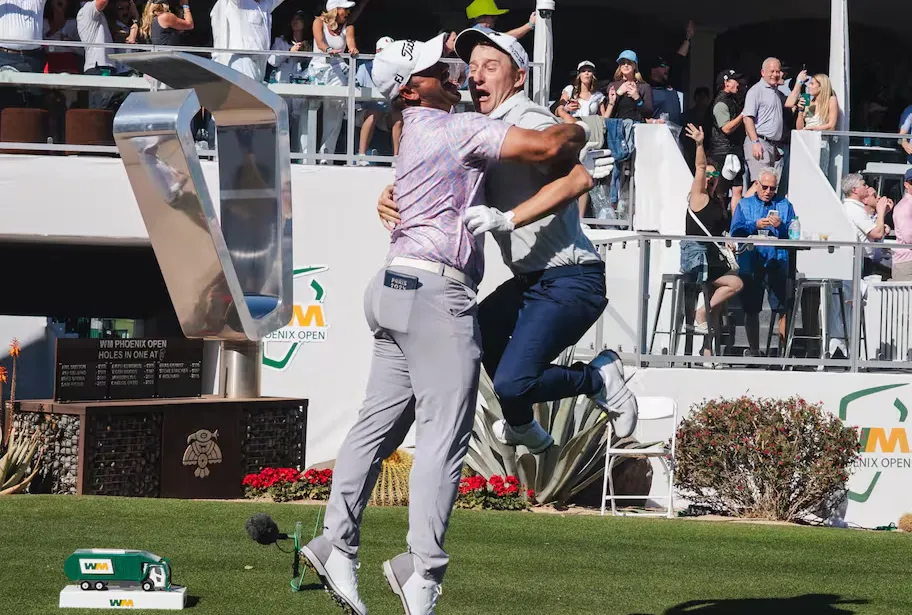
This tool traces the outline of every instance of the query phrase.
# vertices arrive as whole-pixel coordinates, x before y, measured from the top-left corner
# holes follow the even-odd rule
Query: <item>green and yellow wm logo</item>
[[[860,427],[861,453],[868,456],[861,459],[856,467],[885,468],[889,469],[912,468],[912,459],[900,459],[895,455],[908,455],[910,451],[910,430],[904,427]],[[847,421],[850,406],[858,401],[880,393],[906,386],[905,384],[896,384],[875,387],[855,392],[844,397],[840,403],[839,415],[841,420]],[[866,489],[861,492],[848,491],[848,497],[851,501],[863,503],[869,499],[883,474],[882,470],[878,470],[871,479]],[[897,397],[892,404],[897,413],[899,423],[906,423],[909,414],[906,405]]]
[[[326,342],[328,325],[324,309],[325,290],[318,280],[317,275],[328,270],[328,266],[311,266],[294,270],[294,293],[295,301],[292,318],[286,327],[272,333],[264,339],[263,366],[280,371],[287,369],[302,344]]]

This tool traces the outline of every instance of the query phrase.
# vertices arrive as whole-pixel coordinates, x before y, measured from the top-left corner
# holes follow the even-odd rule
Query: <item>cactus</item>
[[[593,401],[584,396],[543,403],[533,404],[535,419],[553,435],[555,445],[540,455],[532,455],[522,447],[517,448],[504,446],[493,437],[492,424],[504,415],[489,375],[482,369],[479,396],[466,464],[469,468],[485,478],[495,475],[514,475],[519,477],[523,485],[535,491],[535,500],[540,504],[567,503],[602,476],[607,445],[605,439],[608,417]],[[558,364],[568,366],[572,363],[575,347],[570,347],[559,357]],[[626,447],[637,444],[633,438],[612,441],[613,446]]]
[[[39,445],[37,433],[33,434],[29,440],[12,431],[6,452],[0,459],[0,495],[6,495],[20,492],[26,488],[37,474],[40,467],[41,452],[35,457]],[[33,472],[26,477],[26,472],[31,465]]]
[[[413,456],[402,450],[397,450],[382,463],[380,473],[368,504],[379,506],[404,506],[409,504],[409,476],[412,465]]]

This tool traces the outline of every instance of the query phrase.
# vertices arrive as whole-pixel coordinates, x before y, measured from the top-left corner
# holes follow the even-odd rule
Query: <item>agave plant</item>
[[[533,407],[535,418],[553,437],[554,445],[542,454],[533,455],[523,447],[508,447],[495,439],[492,429],[493,423],[504,416],[490,377],[483,369],[479,389],[480,395],[466,462],[471,469],[487,478],[493,475],[515,475],[530,489],[534,490],[537,503],[567,502],[602,476],[604,465],[608,416],[592,400],[583,396],[536,404]],[[557,363],[566,367],[572,362],[575,348],[571,347],[563,352]]]
[[[38,434],[34,433],[30,438],[23,437],[13,429],[5,454],[0,459],[0,495],[6,495],[20,492],[25,489],[39,472],[41,455],[38,449],[39,445]],[[33,468],[31,474],[26,475],[29,467]]]

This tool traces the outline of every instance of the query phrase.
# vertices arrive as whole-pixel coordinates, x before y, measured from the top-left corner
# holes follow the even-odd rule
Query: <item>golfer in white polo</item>
[[[383,461],[400,445],[412,423],[416,423],[416,446],[410,484],[408,551],[384,563],[385,579],[400,598],[406,615],[433,615],[449,559],[442,546],[473,424],[481,359],[481,342],[477,318],[476,289],[483,275],[483,244],[462,222],[467,208],[479,201],[486,166],[497,159],[536,164],[553,160],[566,160],[568,172],[518,206],[512,222],[518,227],[532,222],[559,203],[576,197],[593,186],[590,175],[572,164],[587,141],[584,131],[575,125],[556,125],[543,132],[524,130],[474,113],[452,114],[451,109],[461,99],[457,86],[449,80],[447,65],[442,62],[444,35],[427,42],[396,41],[374,58],[372,81],[403,113],[404,128],[396,170],[395,190],[401,209],[401,221],[392,235],[388,259],[365,292],[365,314],[375,340],[366,399],[339,452],[322,535],[302,549],[302,554],[340,605],[357,615],[368,612],[357,591],[357,562],[361,518]]]

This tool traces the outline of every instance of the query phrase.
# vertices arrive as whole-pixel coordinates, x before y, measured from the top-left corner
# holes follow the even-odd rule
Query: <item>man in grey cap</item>
[[[371,77],[376,86],[403,114],[403,132],[396,172],[396,191],[402,206],[402,221],[393,234],[387,262],[367,288],[364,309],[375,340],[366,400],[338,455],[323,533],[300,550],[334,599],[352,613],[363,615],[368,612],[357,591],[357,559],[362,515],[383,462],[402,442],[412,423],[416,423],[416,447],[410,482],[408,551],[384,563],[385,578],[402,603],[406,615],[433,615],[449,560],[443,543],[471,433],[479,381],[481,352],[475,292],[483,274],[483,244],[463,223],[463,213],[480,197],[486,166],[497,159],[536,164],[557,158],[569,169],[586,142],[585,131],[574,125],[557,125],[544,132],[525,130],[473,113],[449,113],[461,97],[442,59],[445,34],[427,42],[395,41],[375,57]],[[522,228],[559,202],[574,198],[592,187],[590,174],[573,169],[518,205],[512,224]]]
[[[471,207],[466,214],[466,222],[476,235],[490,230],[514,276],[481,303],[479,312],[485,365],[501,403],[505,418],[494,424],[494,434],[504,445],[523,445],[532,453],[541,453],[554,443],[551,435],[535,421],[531,404],[588,394],[607,410],[619,436],[625,437],[633,433],[637,420],[637,401],[625,384],[623,366],[615,351],[605,350],[590,363],[564,367],[551,364],[564,349],[573,345],[595,324],[607,304],[604,263],[582,230],[576,201],[559,203],[534,223],[517,229],[511,221],[518,205],[549,182],[552,174],[563,172],[560,163],[548,169],[498,162],[488,167],[485,180],[486,207]],[[470,88],[477,112],[529,130],[548,130],[560,122],[545,108],[534,103],[523,93],[529,62],[524,48],[510,35],[468,29],[457,37],[454,50],[470,66]],[[399,222],[389,188],[379,202],[380,217],[390,226]],[[610,174],[608,164],[592,169],[595,174]]]

